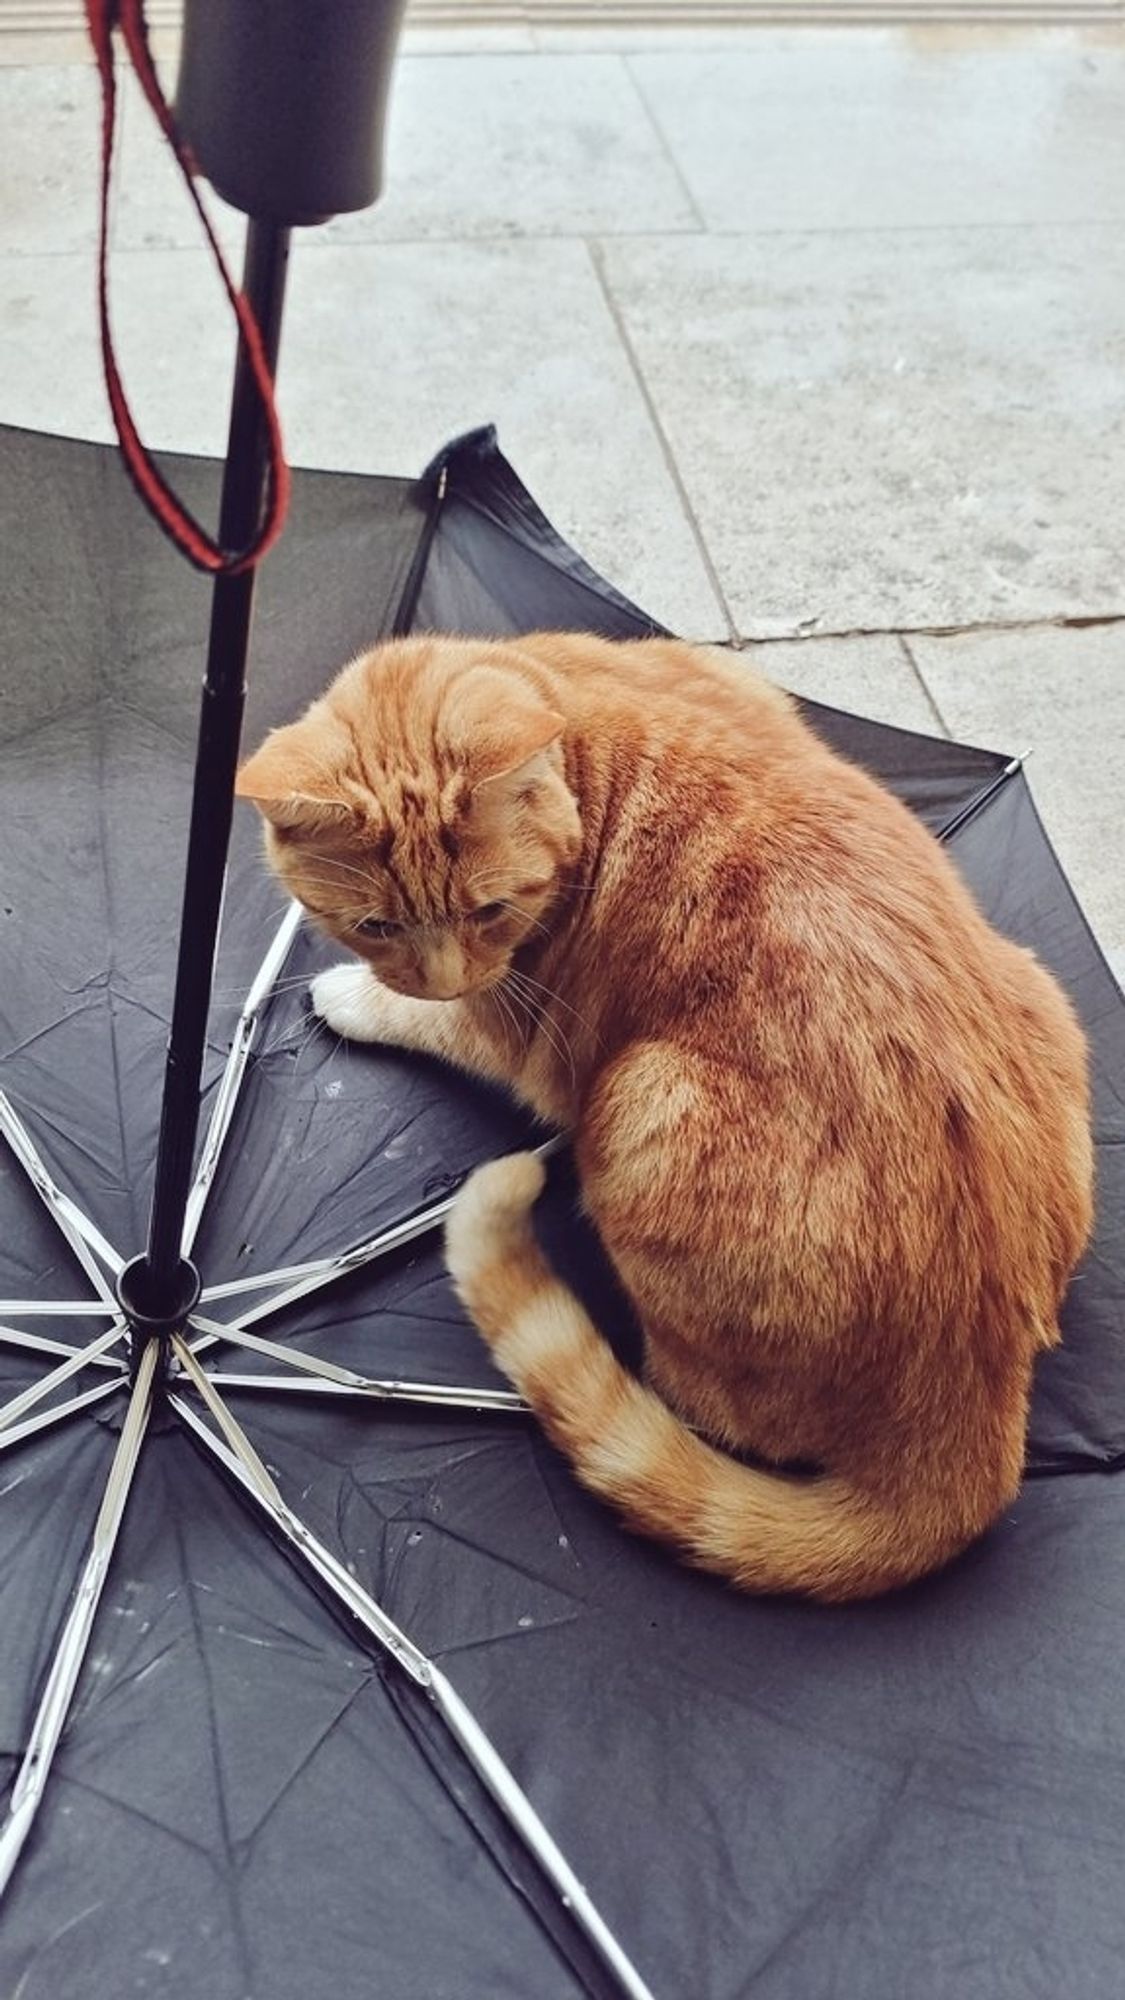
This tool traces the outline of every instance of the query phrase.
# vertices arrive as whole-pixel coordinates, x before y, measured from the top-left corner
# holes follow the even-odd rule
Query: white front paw
[[[341,1036],[364,1040],[378,1040],[380,1035],[378,999],[381,989],[367,965],[353,961],[339,964],[317,975],[310,984],[310,996],[314,1012]]]

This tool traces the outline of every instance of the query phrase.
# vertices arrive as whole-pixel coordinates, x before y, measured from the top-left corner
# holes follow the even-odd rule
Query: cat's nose
[[[451,999],[459,996],[470,981],[463,951],[455,939],[446,937],[427,951],[423,970],[428,994],[435,999]]]

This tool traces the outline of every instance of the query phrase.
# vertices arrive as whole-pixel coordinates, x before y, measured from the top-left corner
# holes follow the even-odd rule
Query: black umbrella
[[[520,1415],[451,1297],[432,1230],[473,1162],[528,1140],[527,1124],[503,1101],[432,1066],[312,1033],[303,994],[322,949],[277,902],[249,816],[236,824],[203,1066],[202,1141],[189,1155],[173,1244],[203,1278],[198,1308],[125,1314],[118,1266],[148,1244],[191,765],[206,592],[147,529],[106,449],[4,432],[3,928],[0,1382],[0,1761],[8,1786],[0,1992],[27,2000],[84,1994],[535,1996],[651,1990],[671,1996],[1106,1993],[1119,1977],[1124,1727],[1115,1683],[1125,1628],[1125,1502],[1112,1473],[1125,1453],[1121,1334],[1125,1011],[1039,824],[1019,762],[812,709],[833,744],[882,776],[947,842],[989,916],[1052,965],[1080,1007],[1095,1048],[1101,1223],[1065,1311],[1066,1345],[1042,1366],[1031,1433],[1031,1479],[1011,1517],[946,1573],[882,1603],[838,1609],[743,1599],[622,1534]],[[656,629],[558,539],[484,431],[450,448],[417,483],[298,473],[284,552],[261,575],[250,734],[294,714],[347,654],[393,630],[583,628],[626,638]],[[545,1221],[555,1257],[615,1334],[623,1317],[559,1167]],[[184,459],[163,467],[197,519],[213,516],[219,469]],[[183,956],[208,982],[209,941],[188,925]]]

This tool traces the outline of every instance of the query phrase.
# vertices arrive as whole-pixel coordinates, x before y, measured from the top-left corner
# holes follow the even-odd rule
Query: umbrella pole
[[[240,744],[255,577],[251,568],[215,578],[197,747],[172,1020],[167,1051],[151,1215],[146,1250],[128,1264],[117,1279],[117,1296],[131,1327],[134,1371],[150,1337],[158,1336],[165,1362],[171,1335],[182,1327],[200,1292],[199,1276],[183,1248],[200,1106],[200,1085],[233,808],[234,784]],[[242,548],[250,541],[260,521],[268,459],[267,431],[245,344],[239,339],[220,512],[219,538],[224,548]],[[242,287],[256,319],[271,376],[276,370],[290,238],[288,227],[250,217]]]

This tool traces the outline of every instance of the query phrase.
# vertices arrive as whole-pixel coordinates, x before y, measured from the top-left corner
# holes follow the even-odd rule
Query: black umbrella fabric
[[[1039,1372],[1027,1486],[1010,1517],[949,1571],[887,1601],[839,1609],[743,1598],[622,1533],[519,1413],[452,1298],[432,1223],[475,1161],[546,1136],[499,1098],[433,1064],[340,1043],[310,1023],[304,990],[326,951],[284,908],[243,809],[230,862],[190,1225],[205,1294],[159,1412],[138,1443],[112,1269],[141,1246],[151,1184],[207,590],[151,532],[108,449],[8,430],[0,435],[4,608],[0,1041],[0,1748],[12,1869],[0,1915],[0,1996],[73,2000],[107,1992],[240,1999],[534,2000],[634,1991],[689,2000],[1098,1996],[1116,1990],[1124,1957],[1125,1553],[1125,1240],[1125,1008],[1053,855],[1017,762],[810,707],[810,719],[839,749],[881,776],[946,842],[990,918],[1043,956],[1079,1006],[1094,1045],[1100,1225],[1065,1310],[1065,1345]],[[247,740],[298,711],[349,654],[392,630],[582,628],[627,638],[656,628],[564,545],[483,431],[454,445],[416,482],[298,472],[285,551],[262,571]],[[629,1322],[558,1162],[543,1221],[553,1255],[626,1348]],[[185,459],[169,466],[193,510],[213,513],[217,467]],[[71,1659],[67,1634],[101,1587],[87,1650]],[[45,1717],[56,1755],[36,1759]]]

